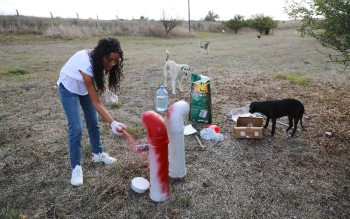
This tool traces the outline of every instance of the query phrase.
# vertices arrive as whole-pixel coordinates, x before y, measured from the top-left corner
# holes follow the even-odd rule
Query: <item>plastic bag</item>
[[[104,96],[107,103],[117,103],[118,101],[118,96],[116,95],[112,92],[108,90],[104,92]]]
[[[249,113],[249,105],[247,105],[245,106],[240,108],[236,108],[232,109],[228,115],[227,116],[226,115],[227,119],[231,119],[236,122],[237,122],[237,118],[240,116],[246,116],[253,115]]]
[[[215,142],[216,143],[220,141],[223,141],[224,139],[224,138],[223,134],[219,133],[218,133],[212,128],[204,128],[204,129],[200,131],[200,136],[205,140],[211,140]]]

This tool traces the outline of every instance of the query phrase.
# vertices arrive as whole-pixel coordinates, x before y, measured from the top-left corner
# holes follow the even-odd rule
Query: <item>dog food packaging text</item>
[[[191,77],[191,91],[190,106],[189,121],[197,122],[201,122],[209,124],[212,122],[212,113],[211,108],[212,110],[211,98],[210,81],[208,77],[202,75],[196,74],[192,74]]]
[[[163,111],[167,110],[168,106],[168,93],[165,89],[164,86],[161,86],[156,93],[156,110],[159,111]]]
[[[258,138],[258,139],[263,137],[263,126],[262,128],[263,123],[263,119],[264,118],[260,117],[239,116],[237,120],[236,124],[234,128],[234,133],[236,138]]]

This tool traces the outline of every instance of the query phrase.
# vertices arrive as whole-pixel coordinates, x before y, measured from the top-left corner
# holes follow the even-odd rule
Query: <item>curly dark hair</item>
[[[106,38],[102,38],[98,41],[97,46],[90,50],[88,52],[92,66],[92,68],[94,75],[94,80],[97,91],[101,95],[104,91],[106,81],[105,80],[104,74],[107,73],[108,81],[108,86],[109,90],[116,92],[116,90],[120,87],[120,83],[123,78],[123,62],[124,58],[122,48],[121,50],[120,42],[117,38],[107,37]],[[105,69],[102,63],[102,58],[105,57],[109,58],[110,53],[118,53],[120,57],[119,61],[116,64],[112,69],[105,73]]]

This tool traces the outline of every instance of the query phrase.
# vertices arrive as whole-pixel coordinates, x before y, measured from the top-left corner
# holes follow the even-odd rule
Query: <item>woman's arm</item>
[[[97,93],[93,79],[94,78],[90,76],[83,72],[79,70],[82,76],[88,92],[90,98],[94,107],[100,116],[109,124],[111,124],[114,120],[109,114],[102,104],[100,99]]]

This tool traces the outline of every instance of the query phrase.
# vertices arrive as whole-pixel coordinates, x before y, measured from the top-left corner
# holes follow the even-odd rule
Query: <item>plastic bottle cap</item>
[[[133,179],[131,183],[131,187],[135,192],[140,193],[145,193],[149,187],[150,185],[149,181],[142,177],[137,177]]]

